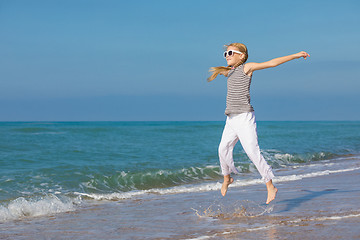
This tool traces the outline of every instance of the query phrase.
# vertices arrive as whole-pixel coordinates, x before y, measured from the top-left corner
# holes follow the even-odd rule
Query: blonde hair
[[[208,81],[209,82],[213,80],[220,74],[222,74],[226,76],[227,72],[233,67],[235,68],[246,62],[248,58],[248,53],[247,48],[244,44],[240,43],[232,43],[228,45],[224,45],[224,46],[226,49],[231,46],[234,47],[236,47],[240,52],[244,53],[245,56],[244,57],[240,62],[233,66],[232,67],[230,66],[224,67],[226,66],[215,67],[211,67],[208,72],[212,72],[212,75],[207,79]]]

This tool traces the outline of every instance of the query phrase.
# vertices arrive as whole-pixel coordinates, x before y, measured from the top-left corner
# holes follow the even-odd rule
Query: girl
[[[242,146],[247,155],[257,168],[266,184],[268,194],[266,204],[269,204],[275,197],[278,190],[275,187],[272,182],[274,176],[271,168],[261,154],[258,143],[254,110],[250,102],[250,85],[253,72],[259,70],[274,67],[289,61],[303,57],[305,59],[311,55],[303,51],[292,55],[276,58],[266,62],[258,63],[253,62],[247,63],[248,53],[246,46],[240,43],[232,43],[226,46],[228,50],[224,52],[228,67],[214,67],[210,68],[212,75],[208,78],[208,82],[214,80],[219,74],[228,77],[227,84],[227,89],[226,108],[225,113],[227,117],[220,144],[218,149],[221,168],[224,179],[221,190],[221,194],[225,196],[229,186],[234,180],[230,175],[232,172],[236,174],[240,172],[234,167],[233,154],[233,148],[239,139]]]

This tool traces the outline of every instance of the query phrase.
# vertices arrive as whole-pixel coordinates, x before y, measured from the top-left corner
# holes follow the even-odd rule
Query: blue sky
[[[206,80],[209,67],[226,65],[222,56],[224,44],[235,42],[245,43],[249,50],[249,62],[259,62],[304,50],[310,52],[311,58],[295,60],[273,69],[254,72],[251,89],[252,101],[258,120],[360,120],[360,67],[360,30],[360,1],[213,1],[209,0],[179,1],[101,1],[83,0],[33,1],[0,0],[0,121],[103,121],[142,120],[225,120],[226,78],[220,77],[208,84]]]

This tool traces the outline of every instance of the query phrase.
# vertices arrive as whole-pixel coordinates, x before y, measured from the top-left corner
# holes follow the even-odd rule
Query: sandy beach
[[[87,200],[75,211],[62,213],[44,217],[32,217],[0,224],[1,239],[180,239],[360,239],[360,210],[359,206],[360,194],[360,187],[358,183],[360,176],[360,159],[356,157],[350,157],[345,160],[325,161],[284,170],[276,172],[278,177],[274,181],[279,190],[276,200],[268,205],[264,204],[266,197],[265,187],[261,183],[255,182],[246,186],[241,186],[241,178],[237,178],[225,198],[221,198],[219,190],[176,194],[147,194],[136,198],[113,201],[101,201]],[[220,181],[215,186],[220,188]]]

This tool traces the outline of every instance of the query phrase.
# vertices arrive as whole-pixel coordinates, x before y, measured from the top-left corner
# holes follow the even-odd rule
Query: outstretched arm
[[[310,56],[307,52],[301,51],[301,52],[294,54],[282,57],[276,58],[266,62],[258,63],[253,62],[249,63],[246,63],[244,67],[244,70],[246,74],[251,75],[254,71],[263,69],[275,67],[286,62],[303,57],[305,59]]]

